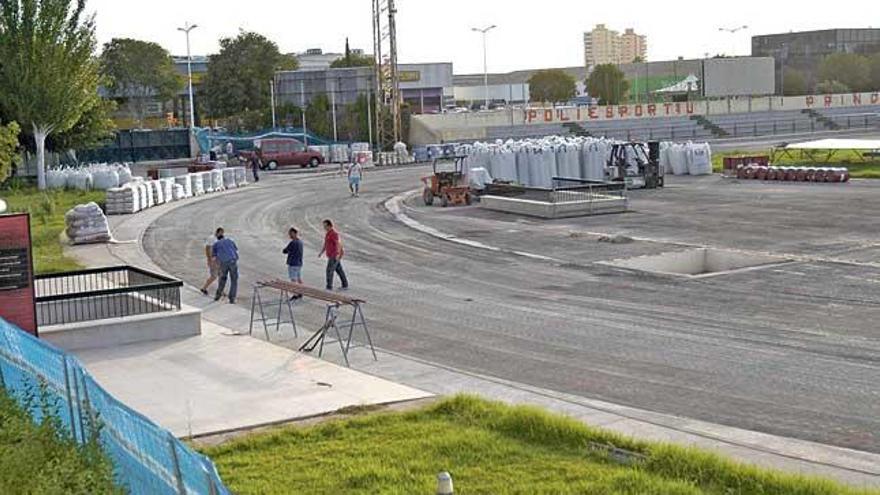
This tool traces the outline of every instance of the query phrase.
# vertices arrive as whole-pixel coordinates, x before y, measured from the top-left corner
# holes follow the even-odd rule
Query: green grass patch
[[[779,166],[803,166],[844,167],[848,168],[853,178],[872,179],[880,179],[880,159],[873,158],[865,160],[862,155],[863,151],[855,150],[840,150],[829,160],[823,160],[827,153],[815,153],[816,160],[811,159],[809,155],[802,151],[791,151],[786,155],[778,153],[773,164]],[[723,169],[723,158],[730,156],[744,156],[769,155],[769,151],[732,151],[720,153],[713,153],[713,171],[720,173]]]
[[[0,388],[0,494],[95,494],[122,493],[113,483],[113,466],[94,441],[84,446],[79,446],[62,429],[56,415],[52,414],[41,424],[34,423],[28,413],[23,409]],[[49,405],[41,404],[45,411],[49,411]]]
[[[203,451],[215,461],[225,482],[236,494],[327,493],[399,494],[434,493],[438,471],[450,471],[459,494],[551,493],[556,494],[791,494],[806,495],[880,493],[853,489],[825,480],[802,477],[741,465],[706,452],[669,445],[633,441],[533,407],[513,407],[468,396],[457,396],[420,410],[401,413],[381,413],[334,421],[306,428],[291,426],[246,437]],[[595,446],[612,446],[639,454],[628,461]]]
[[[76,261],[64,255],[59,236],[65,228],[64,216],[67,211],[78,204],[84,204],[92,201],[101,203],[105,201],[106,194],[101,191],[85,191],[63,190],[39,191],[32,187],[14,187],[0,190],[0,197],[8,203],[9,212],[26,212],[31,214],[31,231],[34,252],[35,270],[37,274],[75,270],[81,267]]]

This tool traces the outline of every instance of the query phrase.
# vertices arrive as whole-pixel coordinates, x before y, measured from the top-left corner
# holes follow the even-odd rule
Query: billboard
[[[33,274],[29,214],[14,214],[12,215],[0,215],[0,315],[7,321],[32,334],[37,336],[37,328]]]
[[[733,96],[760,96],[773,95],[776,89],[775,80],[776,69],[774,59],[769,57],[738,57],[734,58],[715,58],[703,60],[703,80],[704,96],[709,98]]]

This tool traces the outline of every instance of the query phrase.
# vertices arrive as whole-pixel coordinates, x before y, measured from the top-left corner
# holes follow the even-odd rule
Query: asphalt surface
[[[728,181],[716,177],[670,180],[666,190],[632,194],[633,213],[570,220],[540,221],[469,208],[426,208],[411,200],[404,205],[405,214],[432,227],[493,246],[548,256],[561,261],[547,262],[445,242],[415,231],[397,221],[383,206],[387,199],[418,186],[418,177],[428,172],[424,167],[369,173],[360,198],[350,198],[343,178],[271,176],[249,190],[181,207],[160,218],[144,235],[145,250],[159,265],[197,287],[205,277],[202,245],[215,226],[223,226],[241,247],[242,295],[238,304],[249,305],[248,288],[256,279],[286,276],[282,250],[288,226],[300,227],[306,241],[306,282],[319,287],[323,282],[323,262],[316,258],[322,236],[320,221],[328,216],[339,224],[348,255],[345,263],[355,294],[365,298],[376,344],[386,349],[465,370],[554,390],[690,418],[867,451],[880,452],[880,244],[875,213],[880,211],[880,184],[862,181],[844,185],[806,185]],[[786,265],[701,279],[687,279],[622,270],[593,262],[684,249],[686,243],[784,254],[794,261]],[[598,242],[601,233],[624,234],[637,239],[627,245]],[[317,325],[318,306],[304,317],[305,325]]]

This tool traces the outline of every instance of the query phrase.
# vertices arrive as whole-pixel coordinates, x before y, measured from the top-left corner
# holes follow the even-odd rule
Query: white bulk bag
[[[191,174],[185,174],[174,178],[176,185],[183,187],[183,198],[188,198],[193,196],[192,185],[190,179]]]
[[[46,178],[47,187],[50,189],[64,189],[67,185],[67,169],[51,169],[47,171]]]
[[[711,149],[708,143],[697,144],[689,143],[687,153],[688,161],[687,166],[689,175],[710,175],[712,171]]]

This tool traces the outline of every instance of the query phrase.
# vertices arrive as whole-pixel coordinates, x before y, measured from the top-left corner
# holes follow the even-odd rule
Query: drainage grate
[[[708,248],[699,248],[656,255],[604,262],[600,264],[623,268],[661,274],[698,278],[715,276],[769,267],[793,261],[783,257],[759,253]]]

